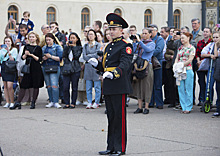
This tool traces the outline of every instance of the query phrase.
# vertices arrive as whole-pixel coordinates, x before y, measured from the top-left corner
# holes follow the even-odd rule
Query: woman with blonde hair
[[[21,57],[23,60],[27,60],[25,64],[29,66],[30,70],[29,72],[24,73],[24,75],[20,85],[20,89],[19,93],[18,98],[14,106],[15,107],[9,108],[12,109],[21,108],[21,102],[23,98],[25,95],[26,89],[28,89],[33,88],[33,92],[31,105],[30,109],[35,109],[35,105],[39,92],[39,88],[43,87],[44,83],[43,75],[40,62],[42,61],[42,50],[40,46],[38,46],[39,42],[40,42],[39,35],[32,31],[30,32],[29,33],[27,39],[29,40],[29,44],[27,44],[24,48],[23,53]]]

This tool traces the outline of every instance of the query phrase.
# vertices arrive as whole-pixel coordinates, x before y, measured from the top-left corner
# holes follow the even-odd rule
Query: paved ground
[[[104,106],[94,110],[86,110],[84,106],[78,106],[75,110],[54,109],[56,108],[45,109],[47,94],[45,89],[41,89],[37,106],[35,110],[30,110],[29,106],[25,106],[20,110],[11,111],[0,106],[0,145],[5,156],[92,156],[98,155],[98,151],[105,150],[106,146],[107,124],[107,119],[104,113]],[[137,107],[137,100],[131,100],[130,104],[127,110],[128,139],[127,148],[127,155],[134,156],[220,156],[220,118],[211,118],[213,112],[206,114],[200,112],[199,107],[195,106],[191,114],[182,114],[178,111],[168,108],[166,104],[163,110],[159,110],[155,108],[150,109],[150,115],[145,115],[139,114],[135,115],[133,113]]]

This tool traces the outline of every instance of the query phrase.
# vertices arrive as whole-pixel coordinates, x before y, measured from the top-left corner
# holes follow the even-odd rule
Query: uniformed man
[[[109,25],[110,33],[113,41],[106,46],[103,57],[102,62],[98,62],[94,57],[87,61],[92,64],[97,70],[104,72],[103,77],[103,93],[105,96],[105,100],[107,112],[108,124],[107,149],[106,151],[100,151],[99,154],[102,155],[108,155],[115,156],[124,155],[126,151],[127,134],[126,121],[126,102],[127,94],[132,93],[131,83],[129,79],[129,68],[131,64],[133,56],[132,49],[132,45],[123,39],[122,35],[123,29],[128,27],[127,22],[121,17],[113,13],[107,15],[106,19]]]

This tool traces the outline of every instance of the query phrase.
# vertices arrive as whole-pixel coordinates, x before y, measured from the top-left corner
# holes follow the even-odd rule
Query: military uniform
[[[127,94],[130,94],[132,91],[131,83],[129,77],[129,71],[131,64],[133,56],[132,49],[132,45],[125,40],[121,37],[116,38],[114,40],[106,46],[104,51],[103,58],[102,62],[99,62],[96,68],[100,71],[105,72],[111,72],[113,75],[113,79],[107,78],[103,79],[103,93],[105,96],[105,102],[107,111],[108,125],[108,129],[107,150],[112,151],[119,151],[125,154],[126,148],[127,137],[126,118],[126,104]],[[107,19],[108,22],[113,25],[115,21],[108,21],[108,17]]]

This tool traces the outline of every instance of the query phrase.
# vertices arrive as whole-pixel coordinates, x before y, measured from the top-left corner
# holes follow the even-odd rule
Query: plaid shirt
[[[209,40],[205,43],[204,39],[199,41],[197,45],[196,52],[196,56],[194,57],[198,58],[199,57],[201,61],[203,58],[201,58],[201,52],[204,47],[212,41],[209,37]]]

